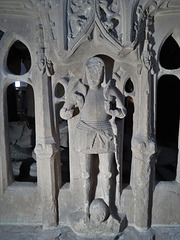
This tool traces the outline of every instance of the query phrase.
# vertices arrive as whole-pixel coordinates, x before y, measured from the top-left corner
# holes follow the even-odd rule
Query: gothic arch
[[[28,42],[22,37],[13,32],[8,31],[8,32],[5,33],[2,40],[2,50],[0,58],[1,58],[0,65],[0,69],[1,67],[2,71],[5,75],[10,74],[11,74],[8,69],[7,66],[7,60],[9,52],[10,49],[15,42],[18,41],[22,42],[27,48],[30,54],[31,54],[30,48]],[[31,60],[32,62],[32,57]]]
[[[178,39],[178,36],[180,36],[180,32],[178,29],[174,29],[167,34],[166,35],[160,45],[158,53],[158,60],[159,64],[162,68],[171,70],[172,69],[176,69],[180,67],[179,61],[178,61],[180,54],[180,43]]]
[[[9,49],[8,53],[7,60],[6,64],[8,69],[11,73],[12,74],[19,75],[23,75],[30,71],[31,65],[31,58],[29,50],[26,46],[25,44],[18,40],[16,40],[11,46]]]

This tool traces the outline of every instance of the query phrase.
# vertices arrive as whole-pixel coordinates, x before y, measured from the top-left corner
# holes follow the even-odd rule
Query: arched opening
[[[156,180],[171,181],[175,180],[176,176],[177,159],[178,151],[178,138],[179,126],[180,104],[180,80],[176,76],[170,75],[164,75],[159,79],[157,91],[157,110],[156,133],[156,138],[158,149],[156,168]]]
[[[130,181],[131,169],[132,153],[131,146],[131,142],[133,131],[133,119],[134,107],[134,103],[133,98],[132,98],[128,96],[125,100],[125,105],[127,110],[127,114],[124,121],[124,133],[123,152],[123,172],[122,174],[123,188],[129,185]]]
[[[160,63],[163,68],[168,69],[176,69],[180,67],[180,60],[179,62],[180,56],[180,48],[178,44],[175,39],[171,36],[169,36],[164,43],[161,49],[160,54]]]
[[[7,90],[8,117],[9,123],[10,155],[12,164],[13,172],[14,177],[15,181],[28,182],[37,182],[37,176],[35,156],[33,150],[35,146],[35,122],[34,99],[34,95],[32,87],[28,83],[20,82],[18,86],[14,83],[10,85]]]
[[[130,93],[134,91],[134,87],[133,83],[130,78],[129,78],[126,83],[125,86],[125,91],[128,93]]]
[[[28,49],[23,43],[19,41],[15,41],[13,45],[10,47],[7,59],[7,66],[10,72],[16,75],[22,75],[28,72],[31,66],[31,58],[30,53]]]
[[[64,88],[62,84],[58,83],[55,88],[55,97],[58,98],[59,98],[63,97],[64,93]]]

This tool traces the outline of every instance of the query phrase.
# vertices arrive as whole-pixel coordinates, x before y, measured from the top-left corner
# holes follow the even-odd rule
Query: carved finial
[[[46,57],[46,71],[48,76],[50,77],[50,76],[54,75],[55,72],[54,71],[53,64],[51,60],[48,60]]]

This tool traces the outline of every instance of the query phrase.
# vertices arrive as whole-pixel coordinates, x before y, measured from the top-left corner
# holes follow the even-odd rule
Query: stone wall
[[[157,94],[159,79],[163,76],[173,76],[180,79],[180,72],[178,63],[169,68],[161,59],[177,58],[176,52],[171,56],[166,53],[161,55],[161,50],[169,37],[177,42],[177,49],[179,49],[180,25],[180,4],[178,0],[133,0],[93,1],[57,0],[47,1],[33,0],[29,1],[15,0],[0,0],[0,28],[1,32],[0,49],[0,89],[1,93],[0,110],[0,149],[0,223],[42,225],[46,227],[56,226],[58,223],[68,225],[78,232],[102,232],[111,234],[121,231],[128,224],[141,229],[146,229],[153,225],[163,225],[180,224],[180,216],[177,211],[180,207],[179,197],[180,193],[180,164],[178,150],[179,142],[177,133],[175,139],[175,150],[178,156],[175,160],[174,175],[170,181],[156,178],[159,152],[172,146],[160,145],[157,136]],[[86,87],[85,76],[86,61],[93,57],[99,57],[104,63],[105,68],[104,77],[106,85],[110,79],[122,104],[125,105],[125,98],[130,97],[134,107],[130,141],[131,149],[130,159],[131,165],[129,186],[123,187],[123,142],[126,117],[119,120],[115,119],[115,124],[117,128],[117,150],[112,172],[114,176],[111,186],[115,194],[111,198],[113,205],[110,217],[100,223],[96,220],[92,224],[91,219],[83,219],[81,214],[84,210],[85,199],[84,192],[85,187],[81,173],[82,156],[74,147],[75,142],[74,138],[76,125],[81,118],[79,112],[75,112],[72,118],[68,120],[70,181],[62,186],[61,171],[59,125],[62,121],[58,112],[80,82]],[[34,151],[36,155],[37,171],[37,183],[16,182],[13,178],[10,153],[8,125],[7,87],[16,81],[26,82],[31,85],[34,93],[35,113],[36,145]],[[7,61],[11,47],[18,41],[22,42],[27,48],[30,54],[31,65],[25,74],[13,73]],[[102,199],[100,192],[103,185],[102,178],[98,179],[98,160],[96,155],[94,160],[92,179],[100,182],[93,185],[95,193],[94,199]],[[57,85],[61,87],[62,94],[56,94]],[[180,85],[175,85],[174,92],[178,90]],[[167,115],[171,114],[171,109],[167,109]],[[172,51],[170,46],[167,51]],[[130,88],[127,81],[131,82]],[[120,216],[115,218],[113,214]],[[173,158],[169,154],[169,159]],[[170,165],[174,160],[170,160]]]

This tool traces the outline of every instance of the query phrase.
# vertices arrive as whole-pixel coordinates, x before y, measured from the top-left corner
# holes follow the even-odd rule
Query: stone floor
[[[131,227],[126,228],[126,229],[123,233],[118,236],[110,237],[111,238],[98,236],[95,238],[89,238],[77,236],[67,227],[60,227],[60,226],[54,229],[50,230],[44,230],[40,227],[24,226],[16,226],[2,225],[4,226],[0,226],[0,240],[180,240],[180,226],[174,227],[154,227],[151,231],[145,232],[139,232],[135,229]]]

